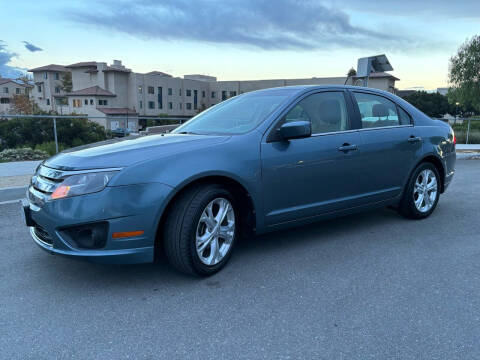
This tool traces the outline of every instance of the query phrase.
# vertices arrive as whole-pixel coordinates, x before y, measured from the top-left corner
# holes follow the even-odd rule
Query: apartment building
[[[59,65],[50,65],[29,70],[34,74],[35,88],[31,95],[43,110],[66,114],[71,113],[90,115],[92,119],[108,129],[124,128],[126,124],[131,131],[138,131],[138,117],[153,117],[161,115],[176,117],[190,117],[205,109],[231,97],[247,92],[266,88],[296,85],[342,84],[355,84],[358,79],[342,77],[295,79],[257,80],[249,81],[218,81],[216,77],[194,74],[176,78],[159,70],[143,74],[134,72],[123,65],[121,61],[115,59],[110,66],[103,62],[81,62],[65,66]],[[396,77],[386,73],[376,73],[371,76],[368,86],[394,92]],[[71,73],[72,81],[72,90],[66,94],[61,87],[61,80],[65,72]]]
[[[0,78],[0,114],[9,114],[12,110],[12,100],[15,95],[25,95],[29,96],[30,90],[30,86],[23,84],[13,79],[7,78]]]
[[[69,70],[61,65],[52,64],[28,70],[33,73],[33,78],[34,86],[31,92],[31,97],[43,111],[55,111],[61,114],[64,109],[68,114],[68,109],[66,105],[66,93],[63,89],[63,77]]]

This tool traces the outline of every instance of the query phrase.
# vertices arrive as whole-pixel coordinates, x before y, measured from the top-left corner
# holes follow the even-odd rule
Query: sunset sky
[[[0,33],[0,75],[13,77],[21,70],[53,63],[65,65],[81,61],[101,61],[110,63],[114,59],[120,59],[128,67],[137,72],[162,71],[177,76],[196,73],[212,75],[221,80],[236,80],[344,76],[360,57],[386,53],[394,68],[393,74],[402,80],[396,83],[400,89],[415,87],[433,89],[448,85],[448,61],[462,42],[476,34],[480,34],[480,1],[410,0],[385,0],[381,2],[353,0],[337,1],[247,0],[243,1],[217,0],[139,0],[135,1],[117,0],[45,1],[2,1],[2,29]]]

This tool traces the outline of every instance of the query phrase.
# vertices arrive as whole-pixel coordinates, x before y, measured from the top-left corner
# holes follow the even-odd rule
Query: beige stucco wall
[[[97,72],[85,72],[89,67],[75,68],[71,69],[72,75],[73,91],[96,86],[114,93],[116,97],[104,97],[109,102],[106,107],[119,108],[128,108],[137,111],[140,116],[157,116],[161,114],[166,114],[172,116],[193,116],[202,109],[216,104],[222,101],[222,92],[226,92],[226,98],[248,92],[267,88],[300,85],[341,85],[345,83],[346,77],[313,78],[299,79],[281,79],[242,81],[218,81],[213,77],[198,75],[187,75],[183,78],[154,73],[144,74],[115,71],[103,71],[107,68],[107,63],[97,63]],[[61,85],[61,80],[54,81],[54,72],[48,72],[48,79],[44,79],[43,72],[35,72],[34,77],[34,82],[42,82],[42,93],[38,92],[36,86],[32,91],[32,97],[44,111],[54,110],[64,113],[70,112],[94,115],[98,112],[97,108],[101,107],[97,101],[103,97],[91,97],[68,96],[68,106],[61,108],[55,105],[54,94],[54,87]],[[371,78],[368,86],[387,91],[393,91],[395,82],[392,78]],[[82,99],[82,106],[77,108],[73,107],[73,99]],[[162,88],[162,105],[160,109],[158,98],[158,87]],[[194,90],[197,91],[198,101],[197,110],[194,105]],[[148,86],[155,88],[153,94],[148,93]],[[46,105],[46,98],[50,99],[50,106]],[[84,98],[88,98],[88,105],[84,104]],[[149,108],[149,102],[153,102],[153,109]],[[191,90],[191,96],[187,96],[187,90]],[[94,99],[94,104],[90,106],[90,99]],[[168,89],[173,89],[170,95]],[[189,110],[187,104],[192,104]],[[140,86],[143,92],[138,91]],[[214,92],[216,97],[211,97]],[[350,78],[347,84],[351,84]],[[168,107],[171,102],[172,108]]]
[[[33,79],[35,84],[31,91],[31,97],[43,111],[58,111],[58,106],[56,103],[55,98],[65,96],[65,93],[62,89],[62,72],[50,71],[46,72],[43,71],[39,72],[33,72]],[[59,89],[59,93],[54,92],[56,87],[60,88]],[[58,74],[58,80],[55,79],[55,74]],[[41,91],[38,91],[39,84],[41,87]],[[47,73],[47,79],[45,79],[45,73]],[[48,99],[50,103],[49,105],[47,99]]]
[[[9,104],[0,104],[0,114],[11,113],[12,99],[15,95],[29,95],[29,88],[25,86],[11,82],[0,84],[0,98],[5,99],[9,99]]]

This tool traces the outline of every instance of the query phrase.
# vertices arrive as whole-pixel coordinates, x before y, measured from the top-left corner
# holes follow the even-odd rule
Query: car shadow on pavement
[[[59,256],[47,256],[42,252],[41,257],[35,256],[44,273],[54,277],[68,287],[76,288],[84,282],[88,282],[89,286],[104,288],[131,286],[135,288],[149,287],[160,288],[175,286],[177,290],[184,286],[188,287],[200,283],[208,286],[217,287],[216,282],[211,280],[233,276],[241,276],[243,269],[248,266],[254,266],[260,262],[270,262],[274,264],[280,260],[277,256],[285,256],[285,252],[303,251],[307,248],[313,248],[320,253],[328,242],[337,242],[354,241],[350,238],[375,229],[382,231],[381,225],[404,220],[396,212],[389,209],[383,209],[319,222],[309,225],[241,240],[237,245],[230,263],[221,271],[212,277],[204,279],[182,274],[173,269],[163,257],[154,264],[114,265],[98,264],[64,258]]]

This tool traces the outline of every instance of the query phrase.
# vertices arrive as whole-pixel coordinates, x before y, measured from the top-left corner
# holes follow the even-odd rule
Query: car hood
[[[92,169],[126,167],[132,164],[157,158],[169,157],[180,153],[214,145],[227,140],[230,136],[199,135],[183,134],[169,134],[165,135],[153,135],[137,137],[130,137],[119,139],[114,139],[74,148],[64,151],[45,161],[44,165],[48,167],[65,170],[90,170]]]

